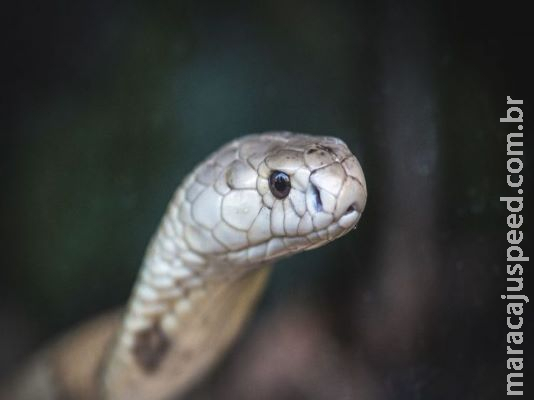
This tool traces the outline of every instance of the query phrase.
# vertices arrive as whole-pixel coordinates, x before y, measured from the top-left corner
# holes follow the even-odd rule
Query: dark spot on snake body
[[[169,348],[171,343],[161,328],[158,321],[152,327],[144,330],[137,334],[133,349],[133,354],[140,367],[147,373],[153,373],[157,370]]]
[[[195,354],[192,349],[186,349],[181,352],[181,358],[186,362],[190,360],[194,357]]]

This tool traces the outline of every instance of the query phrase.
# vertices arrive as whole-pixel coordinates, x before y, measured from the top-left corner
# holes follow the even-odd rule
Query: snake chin
[[[260,265],[267,262],[272,263],[280,259],[285,258],[299,252],[314,249],[323,246],[332,241],[346,234],[355,228],[362,214],[356,210],[356,206],[351,206],[349,210],[344,214],[335,222],[324,228],[316,230],[304,235],[288,236],[278,236],[251,246],[247,248],[227,253],[225,257],[227,262],[238,264]]]

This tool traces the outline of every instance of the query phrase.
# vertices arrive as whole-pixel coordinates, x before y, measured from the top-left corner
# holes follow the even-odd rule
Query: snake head
[[[295,253],[323,245],[343,235],[355,227],[365,207],[367,192],[363,172],[356,158],[342,141],[335,138],[286,133],[266,133],[237,139],[214,153],[194,170],[176,192],[147,250],[142,269],[114,348],[103,375],[106,398],[166,398],[175,391],[182,389],[202,372],[227,347],[259,294],[267,276],[259,267]],[[243,275],[253,269],[259,273]]]
[[[247,136],[231,143],[216,152],[203,164],[196,169],[187,180],[177,202],[181,206],[177,213],[181,219],[185,230],[183,235],[191,250],[205,257],[214,257],[232,264],[244,264],[251,265],[265,263],[300,251],[318,247],[343,235],[355,227],[365,207],[367,192],[363,171],[358,161],[342,140],[332,137],[324,137],[287,133],[266,133]]]

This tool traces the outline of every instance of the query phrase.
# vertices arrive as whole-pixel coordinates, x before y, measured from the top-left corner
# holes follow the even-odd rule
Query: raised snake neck
[[[336,138],[313,136],[284,132],[244,136],[224,146],[196,168],[176,191],[147,250],[138,279],[123,317],[112,314],[86,324],[40,355],[27,373],[30,383],[15,388],[19,398],[31,398],[32,387],[37,388],[40,398],[111,399],[160,399],[175,398],[197,380],[224,352],[239,331],[264,286],[271,264],[282,257],[323,245],[343,235],[355,227],[365,206],[367,192],[363,172],[357,160],[342,141]],[[282,197],[270,180],[277,170],[290,179],[290,190]]]

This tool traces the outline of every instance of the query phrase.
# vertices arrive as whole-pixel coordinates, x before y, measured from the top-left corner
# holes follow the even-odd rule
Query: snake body
[[[282,257],[321,246],[345,234],[355,227],[365,207],[367,192],[364,176],[360,164],[344,143],[338,138],[280,132],[251,135],[232,141],[211,155],[189,175],[175,193],[147,249],[140,273],[125,312],[113,313],[84,325],[39,356],[27,375],[32,377],[34,387],[54,398],[61,392],[62,398],[149,399],[165,399],[180,395],[209,368],[232,342],[262,291],[272,264]]]

